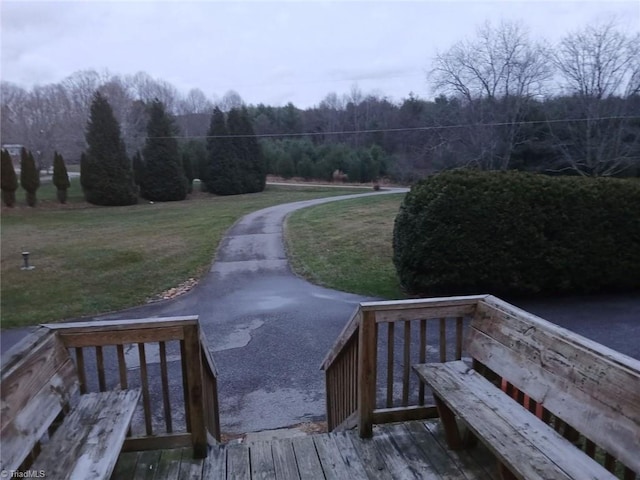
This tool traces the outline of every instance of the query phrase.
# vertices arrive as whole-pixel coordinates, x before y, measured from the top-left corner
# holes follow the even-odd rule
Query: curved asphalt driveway
[[[227,433],[240,433],[283,427],[302,422],[324,419],[324,379],[318,366],[358,303],[370,299],[315,286],[296,276],[289,269],[283,241],[283,226],[286,214],[305,207],[355,197],[402,192],[407,190],[387,190],[382,192],[334,197],[275,206],[246,215],[228,231],[219,248],[211,270],[191,292],[175,299],[97,317],[101,319],[115,319],[198,314],[220,372],[219,387],[222,429]],[[519,306],[629,355],[640,359],[640,299],[619,296],[590,299],[514,302]],[[6,330],[2,337],[3,350],[14,333]]]
[[[295,210],[328,202],[365,196],[406,192],[406,189],[390,189],[385,191],[333,197],[274,206],[249,214],[238,221],[223,238],[210,271],[191,292],[174,300],[152,304],[98,317],[100,320],[198,314],[220,374],[219,384],[220,414],[223,432],[240,433],[283,427],[297,423],[324,419],[324,379],[319,365],[358,303],[370,299],[313,285],[293,274],[289,268],[283,240],[284,217]]]

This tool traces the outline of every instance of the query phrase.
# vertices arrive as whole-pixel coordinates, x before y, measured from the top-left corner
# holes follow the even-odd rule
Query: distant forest
[[[345,94],[329,93],[315,106],[303,109],[295,106],[245,105],[239,93],[231,90],[214,103],[198,88],[183,94],[169,83],[142,72],[124,76],[87,70],[74,73],[59,83],[34,87],[29,90],[7,82],[1,82],[1,131],[3,144],[22,144],[35,153],[40,169],[50,168],[56,150],[70,163],[77,163],[85,147],[85,128],[93,95],[97,90],[107,98],[120,124],[129,157],[144,146],[149,107],[158,98],[174,118],[181,147],[197,161],[199,152],[203,152],[214,106],[228,113],[233,107],[246,106],[268,163],[268,172],[285,177],[331,179],[333,171],[340,170],[352,181],[370,182],[384,176],[400,182],[410,182],[440,170],[463,167],[491,170],[515,169],[556,174],[599,176],[640,176],[640,34],[629,35],[612,23],[594,24],[567,35],[555,45],[532,40],[523,24],[507,22],[481,25],[473,36],[438,54],[429,66],[425,81],[435,96],[427,100],[410,93],[398,103],[378,94],[368,94],[355,85]]]

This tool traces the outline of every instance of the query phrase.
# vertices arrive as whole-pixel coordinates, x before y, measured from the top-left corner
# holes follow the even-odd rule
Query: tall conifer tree
[[[62,155],[57,152],[54,152],[53,169],[53,182],[57,190],[57,198],[60,203],[65,204],[67,199],[67,191],[70,186],[69,176]]]
[[[29,206],[33,207],[37,204],[36,192],[40,185],[39,171],[36,166],[34,158],[32,153],[23,147],[21,150],[21,162],[20,183],[22,187],[26,192],[26,201]]]
[[[235,156],[233,150],[233,144],[228,136],[229,134],[223,112],[219,108],[215,108],[212,117],[208,137],[207,147],[209,164],[209,170],[206,180],[207,191],[219,195],[231,195],[242,193],[242,187],[239,174],[238,166],[235,162]]]
[[[151,103],[149,110],[149,121],[147,129],[147,137],[143,151],[144,165],[144,172],[141,183],[141,193],[144,198],[154,201],[174,201],[185,200],[187,193],[187,181],[184,171],[175,136],[176,130],[172,120],[166,112],[162,102],[157,99]]]
[[[11,207],[15,206],[15,192],[18,187],[18,182],[16,173],[13,165],[13,161],[8,150],[3,149],[1,153],[0,181],[1,183],[2,199],[6,206]]]
[[[126,154],[125,145],[121,138],[120,127],[106,98],[98,92],[93,97],[86,134],[86,139],[88,147],[84,160],[81,164],[81,180],[86,200],[90,203],[107,206],[124,205],[129,205],[137,203],[137,189],[134,182],[131,163]]]

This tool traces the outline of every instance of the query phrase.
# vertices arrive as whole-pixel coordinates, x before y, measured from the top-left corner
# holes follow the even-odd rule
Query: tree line
[[[214,136],[211,121],[215,108],[225,115],[226,130],[246,131],[230,112],[245,112],[267,158],[267,173],[314,178],[329,178],[335,169],[344,170],[353,181],[368,181],[380,174],[409,182],[439,170],[464,166],[487,170],[515,169],[556,174],[573,174],[595,176],[640,176],[640,34],[629,35],[612,23],[597,23],[568,34],[554,45],[532,39],[522,22],[483,23],[474,34],[436,55],[426,80],[435,96],[426,100],[412,93],[398,103],[380,94],[366,94],[355,84],[345,96],[330,92],[318,105],[302,109],[290,103],[283,106],[245,105],[238,93],[231,91],[213,102],[198,88],[183,95],[169,83],[141,73],[127,77],[83,70],[57,84],[35,87],[29,91],[2,81],[2,141],[27,145],[35,152],[39,168],[48,168],[54,149],[76,162],[86,145],[83,135],[94,91],[99,91],[109,102],[121,127],[122,140],[128,152],[136,152],[145,148],[150,111],[149,106],[156,98],[174,122],[174,136],[180,131],[179,150],[192,158],[194,178],[207,176],[207,149],[220,148],[246,160],[250,148],[238,148],[231,137],[225,139],[220,121]],[[222,159],[220,164],[231,171],[230,162]]]
[[[86,131],[87,150],[80,154],[80,182],[86,201],[93,204],[108,206],[129,205],[137,203],[139,196],[150,201],[183,201],[191,191],[194,178],[194,167],[188,151],[181,152],[176,137],[178,130],[162,101],[156,98],[145,106],[148,118],[144,147],[129,158],[120,125],[107,98],[98,91],[93,96]],[[199,176],[204,190],[217,195],[230,195],[259,192],[265,188],[266,172],[261,148],[256,138],[246,108],[232,108],[226,115],[217,107],[211,116],[210,139],[199,167],[202,171]],[[32,207],[36,205],[35,193],[40,184],[40,177],[33,154],[23,147],[21,151],[21,185],[25,189],[27,204]],[[2,198],[5,205],[14,207],[17,178],[9,152],[2,149]],[[62,155],[54,152],[53,181],[57,188],[59,201],[64,204],[70,183]]]
[[[132,160],[128,158],[125,143],[122,138],[120,126],[108,101],[101,93],[94,94],[86,133],[87,151],[81,154],[80,180],[87,202],[99,205],[129,205],[138,202],[138,195],[149,201],[183,201],[192,189],[192,182],[195,177],[192,160],[188,153],[181,153],[176,137],[178,130],[163,102],[156,98],[147,107],[148,119],[145,142],[142,150],[135,153]],[[259,192],[265,188],[266,175],[262,154],[245,108],[232,108],[226,115],[217,107],[211,116],[210,131],[210,140],[207,145],[204,162],[200,165],[203,174],[199,176],[204,190],[217,195],[230,195]]]

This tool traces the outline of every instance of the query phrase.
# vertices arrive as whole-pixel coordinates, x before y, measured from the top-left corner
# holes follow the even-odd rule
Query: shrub
[[[515,172],[444,172],[421,181],[408,193],[395,220],[394,237],[394,262],[402,284],[410,293],[431,294],[464,294],[469,293],[522,294],[586,292],[640,289],[640,183],[631,180],[573,177],[553,177]]]
[[[8,207],[13,207],[15,204],[15,192],[18,187],[18,183],[17,178],[10,153],[4,149],[1,152],[1,165],[0,178],[3,203]]]

